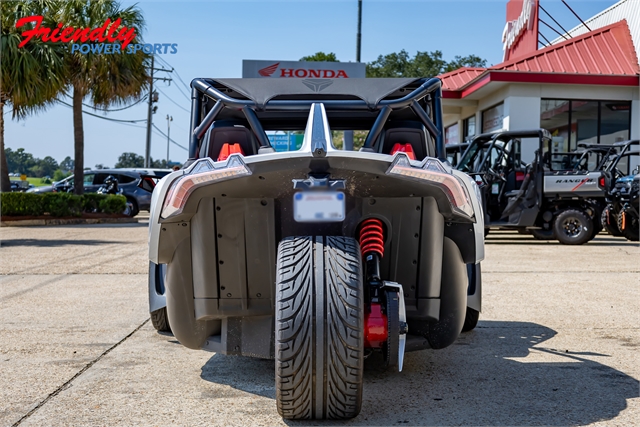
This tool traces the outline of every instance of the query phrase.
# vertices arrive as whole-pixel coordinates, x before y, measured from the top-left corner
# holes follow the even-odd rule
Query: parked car
[[[481,300],[480,261],[484,258],[483,215],[476,183],[467,175],[450,167],[446,160],[439,79],[356,79],[281,79],[276,86],[266,79],[195,79],[191,128],[190,158],[185,167],[161,180],[153,194],[149,235],[149,289],[151,318],[156,329],[170,329],[178,341],[187,348],[276,360],[276,408],[285,419],[344,419],[358,416],[363,398],[363,362],[375,352],[389,369],[401,370],[405,351],[443,348],[453,344],[461,332],[476,327]],[[298,151],[275,152],[265,132],[283,129],[304,131],[304,142]],[[332,144],[331,130],[370,130],[361,151],[340,151]]]
[[[157,181],[172,171],[163,169],[101,169],[97,170],[88,170],[84,172],[84,192],[89,193],[95,193],[104,183],[105,179],[109,176],[114,176],[118,182],[118,186],[131,205],[132,216],[135,216],[141,210],[149,211],[151,200],[151,193]],[[38,187],[27,191],[29,192],[39,193],[50,192],[68,192],[72,191],[74,183],[74,174],[63,180],[55,183],[50,186]]]

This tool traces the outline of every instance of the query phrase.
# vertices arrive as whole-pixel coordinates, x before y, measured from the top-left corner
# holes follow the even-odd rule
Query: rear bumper
[[[273,214],[279,224],[281,236],[309,234],[321,234],[354,235],[354,228],[368,206],[374,206],[381,199],[433,199],[436,203],[438,212],[448,224],[467,224],[465,241],[473,240],[473,259],[465,258],[474,264],[484,259],[484,216],[475,182],[467,175],[429,158],[422,162],[411,161],[411,167],[418,169],[428,160],[437,162],[464,187],[473,213],[470,217],[462,214],[453,207],[445,191],[433,183],[411,177],[386,174],[388,170],[400,153],[393,156],[374,153],[331,151],[324,158],[316,158],[309,152],[296,151],[292,152],[263,154],[242,158],[252,175],[212,183],[199,187],[193,191],[179,214],[166,219],[162,217],[162,206],[172,183],[186,175],[197,166],[198,161],[188,169],[174,172],[160,181],[152,196],[149,236],[149,259],[155,263],[166,262],[177,242],[170,243],[161,237],[162,225],[187,223],[194,217],[202,200],[211,199],[224,203],[230,200],[254,200],[274,206]],[[292,203],[294,192],[292,180],[307,178],[310,174],[329,175],[331,179],[345,180],[347,218],[344,223],[319,224],[314,227],[293,221]],[[223,162],[215,162],[216,166],[223,167]]]

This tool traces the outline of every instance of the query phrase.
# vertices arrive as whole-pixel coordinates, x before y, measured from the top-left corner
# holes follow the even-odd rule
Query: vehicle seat
[[[212,124],[205,134],[200,145],[199,158],[209,157],[216,162],[225,143],[232,144],[239,144],[245,156],[257,154],[258,150],[257,143],[253,134],[249,129],[240,124],[230,121],[217,121]]]
[[[411,144],[417,160],[422,160],[428,156],[435,156],[435,151],[432,147],[431,139],[422,123],[415,121],[396,121],[387,125],[382,135],[381,148],[380,152],[384,154],[391,154],[392,147],[396,144]]]

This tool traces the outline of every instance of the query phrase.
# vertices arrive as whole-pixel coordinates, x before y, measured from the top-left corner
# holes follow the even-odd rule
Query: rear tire
[[[467,306],[465,320],[462,328],[462,332],[467,332],[473,330],[477,326],[479,319],[479,315],[480,315],[479,311],[473,309]]]
[[[137,203],[135,199],[128,197],[127,196],[127,200],[130,204],[131,202],[131,211],[130,215],[131,217],[135,217],[139,212],[139,208]]]
[[[360,249],[355,239],[343,237],[288,237],[280,243],[278,249],[276,292],[275,356],[276,364],[276,401],[279,414],[286,419],[347,419],[357,416],[361,408],[363,383],[364,329],[363,285]]]
[[[627,240],[632,241],[639,241],[639,227],[638,218],[628,213],[625,213],[624,218],[625,223],[623,228],[623,216],[621,212],[617,219],[617,226],[621,233]]]
[[[544,241],[549,240],[555,240],[556,238],[555,234],[553,230],[535,229],[530,229],[531,233],[535,239]]]
[[[583,212],[573,209],[567,209],[558,214],[554,222],[553,229],[559,242],[568,245],[580,245],[589,241],[593,235],[593,221]]]
[[[604,228],[607,232],[613,236],[620,237],[623,235],[618,227],[618,216],[612,212],[610,207],[603,211],[601,219],[602,224]]]
[[[153,327],[158,331],[163,332],[171,332],[171,331],[168,319],[166,307],[157,310],[150,313],[150,316]]]

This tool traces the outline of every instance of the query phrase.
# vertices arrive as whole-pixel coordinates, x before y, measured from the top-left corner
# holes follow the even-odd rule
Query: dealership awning
[[[603,27],[537,51],[531,54],[502,63],[485,69],[464,67],[438,76],[443,82],[443,97],[458,99],[469,97],[481,89],[488,89],[492,86],[498,87],[507,83],[570,84],[628,86],[640,86],[640,68],[627,22],[623,20],[614,24]]]

